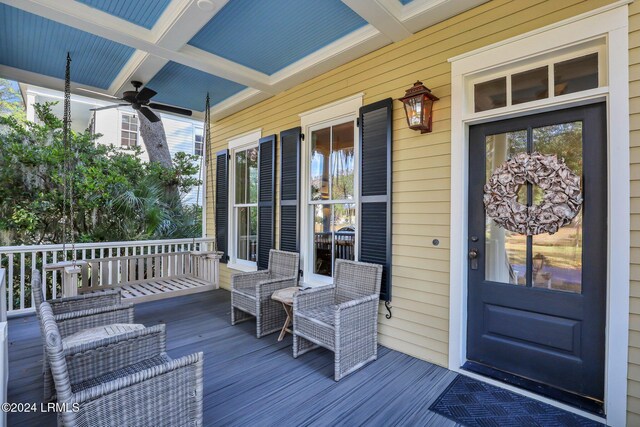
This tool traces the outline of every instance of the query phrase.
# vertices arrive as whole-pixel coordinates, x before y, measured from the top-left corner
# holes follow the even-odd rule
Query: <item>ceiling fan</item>
[[[127,102],[93,109],[90,111],[98,111],[130,105],[134,110],[139,111],[151,122],[157,122],[161,120],[151,109],[189,116],[192,116],[192,111],[176,107],[150,102],[150,100],[158,93],[151,89],[144,86],[140,91],[139,89],[143,86],[142,82],[136,81],[131,82],[136,91],[125,91],[120,99],[116,97],[100,93],[100,95],[110,97],[122,101]],[[91,93],[91,90],[78,88]]]

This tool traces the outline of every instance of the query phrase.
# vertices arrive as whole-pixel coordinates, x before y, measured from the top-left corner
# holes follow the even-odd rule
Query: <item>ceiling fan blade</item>
[[[151,103],[147,106],[153,109],[170,112],[187,116],[191,116],[193,111],[185,109],[182,108],[165,105],[161,104]]]
[[[136,97],[138,102],[143,103],[150,100],[153,97],[158,93],[153,90],[149,88],[145,87],[140,90],[140,91]]]
[[[77,88],[77,90],[91,93],[96,94],[101,96],[111,98],[120,100],[118,99],[121,99],[117,97],[112,95],[100,92],[87,89],[83,88]]]
[[[156,115],[148,108],[144,106],[143,106],[141,107],[140,107],[138,111],[139,111],[151,122],[156,122],[160,121],[160,118]]]
[[[98,111],[110,109],[115,108],[122,106],[127,106],[131,104],[116,104],[102,107],[90,109],[90,111]]]

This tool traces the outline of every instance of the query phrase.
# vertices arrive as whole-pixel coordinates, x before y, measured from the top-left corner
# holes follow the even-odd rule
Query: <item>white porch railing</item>
[[[71,245],[67,244],[64,252],[61,244],[54,245],[41,245],[0,247],[0,268],[6,269],[6,281],[7,295],[6,305],[8,316],[16,315],[33,311],[33,299],[31,291],[31,271],[36,268],[43,273],[42,282],[46,287],[46,299],[56,298],[62,294],[62,282],[61,271],[46,271],[44,267],[57,262],[72,259],[72,250]],[[81,260],[116,257],[192,251],[210,251],[214,249],[214,238],[197,238],[195,239],[179,239],[117,242],[83,243],[75,244],[76,259]]]

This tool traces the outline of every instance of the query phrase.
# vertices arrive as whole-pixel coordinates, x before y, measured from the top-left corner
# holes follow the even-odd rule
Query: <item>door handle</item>
[[[469,251],[468,255],[470,262],[470,267],[473,271],[478,269],[478,264],[479,252],[477,249],[473,248]]]

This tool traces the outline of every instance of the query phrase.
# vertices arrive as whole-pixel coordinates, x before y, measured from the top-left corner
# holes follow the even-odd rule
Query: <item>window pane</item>
[[[577,92],[598,87],[598,52],[585,56],[561,62],[554,64],[554,91],[556,96]]]
[[[236,209],[237,215],[237,228],[238,232],[237,237],[237,259],[245,260],[254,262],[256,261],[257,243],[257,207],[242,207]]]
[[[356,204],[336,204],[333,206],[334,212],[334,223],[333,228],[335,233],[334,240],[334,258],[351,260],[355,260],[355,235],[356,213]]]
[[[327,200],[330,198],[329,189],[329,159],[331,148],[331,128],[325,128],[312,132],[311,141],[311,165],[310,170],[311,200]]]
[[[479,112],[496,108],[505,107],[506,105],[506,76],[486,82],[480,83],[474,85],[474,96],[475,112]]]
[[[331,179],[332,185],[331,198],[334,200],[349,200],[354,199],[354,122],[350,122],[332,127],[333,137],[331,159]]]
[[[533,286],[577,293],[581,293],[582,259],[582,210],[571,223],[561,228],[554,235],[542,234],[533,236]],[[533,129],[533,137],[534,149],[544,154],[553,154],[560,158],[564,158],[566,164],[577,176],[582,176],[582,122],[573,122]],[[534,196],[534,204],[542,201],[543,194],[541,190],[538,197]]]
[[[312,205],[314,212],[314,236],[313,257],[314,263],[313,270],[315,274],[330,276],[332,275],[332,247],[331,212],[331,204],[325,204],[323,205]]]
[[[235,153],[235,204],[243,204],[247,203],[247,196],[246,192],[247,186],[246,184],[248,180],[247,155],[247,151],[239,151]]]
[[[248,177],[247,188],[246,192],[247,196],[247,203],[257,203],[258,175],[258,147],[247,150],[246,161],[247,159]]]
[[[485,251],[485,276],[486,280],[504,283],[519,284],[526,285],[526,236],[511,232],[499,226],[487,215],[486,220]],[[515,154],[521,152],[526,152],[527,142],[527,130],[522,130],[500,134],[486,136],[486,177],[487,181],[495,169]]]
[[[512,91],[512,103],[513,105],[546,98],[549,96],[548,89],[548,67],[544,66],[539,68],[511,75]]]

